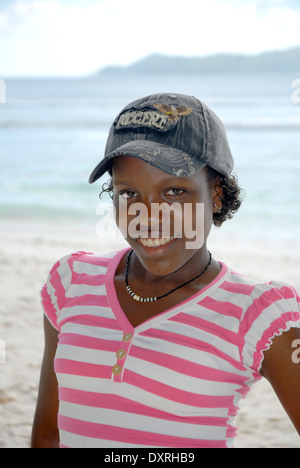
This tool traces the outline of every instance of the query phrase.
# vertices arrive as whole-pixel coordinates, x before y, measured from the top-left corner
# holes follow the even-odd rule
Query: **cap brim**
[[[121,156],[131,156],[140,159],[165,172],[178,177],[187,177],[193,175],[207,165],[207,163],[180,150],[164,145],[147,140],[133,140],[123,145],[107,155],[105,157],[95,168],[91,174],[89,179],[89,183],[92,183],[99,179],[102,175],[110,169],[114,158]]]

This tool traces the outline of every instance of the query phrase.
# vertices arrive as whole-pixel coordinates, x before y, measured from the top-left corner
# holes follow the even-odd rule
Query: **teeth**
[[[142,245],[148,247],[158,247],[164,245],[165,245],[175,238],[173,236],[169,238],[158,238],[154,239],[148,238],[150,239],[142,238],[139,239]]]

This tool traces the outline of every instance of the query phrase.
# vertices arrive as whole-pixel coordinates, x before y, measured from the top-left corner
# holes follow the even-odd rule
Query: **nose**
[[[148,238],[149,237],[161,237],[161,231],[162,219],[160,214],[157,210],[153,209],[154,202],[147,201],[147,203],[140,203],[138,207],[134,207],[139,211],[137,218],[138,224],[139,222],[139,227],[140,237]]]
[[[153,197],[150,202],[139,204],[137,216],[136,220],[139,224],[140,237],[151,237],[153,238],[170,237],[174,232],[175,225],[176,223],[178,232],[181,232],[182,218],[182,208],[180,204],[176,203],[169,205],[168,203],[160,201],[156,202]]]

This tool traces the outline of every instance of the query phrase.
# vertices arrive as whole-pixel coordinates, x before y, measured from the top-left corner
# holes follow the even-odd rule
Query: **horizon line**
[[[250,57],[248,58],[255,57],[270,53],[278,53],[290,51],[294,49],[300,48],[300,43],[292,46],[281,48],[283,49],[268,49],[253,53],[233,52],[215,52],[207,54],[195,55],[176,54],[159,52],[153,52],[145,55],[126,64],[115,63],[104,65],[92,72],[80,74],[55,74],[51,75],[47,74],[15,74],[13,75],[9,74],[5,75],[0,74],[0,78],[4,80],[21,79],[63,79],[78,78],[78,79],[99,77],[102,71],[111,68],[127,68],[150,57],[157,56],[178,58],[191,59],[198,59],[221,56]],[[217,72],[211,72],[211,74],[215,74]]]

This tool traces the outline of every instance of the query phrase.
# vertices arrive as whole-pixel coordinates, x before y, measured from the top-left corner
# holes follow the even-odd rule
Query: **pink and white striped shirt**
[[[232,447],[237,432],[234,421],[239,408],[239,402],[247,393],[254,382],[261,378],[259,372],[263,358],[263,351],[269,348],[273,337],[291,328],[300,326],[300,298],[292,287],[281,283],[259,284],[232,270],[222,263],[222,269],[214,281],[191,298],[133,328],[119,304],[114,285],[115,271],[126,250],[100,257],[84,252],[78,252],[64,258],[55,264],[42,291],[43,305],[48,319],[59,332],[59,342],[55,359],[55,370],[58,380],[60,401],[58,420],[61,448],[75,448],[174,447],[189,448]]]

